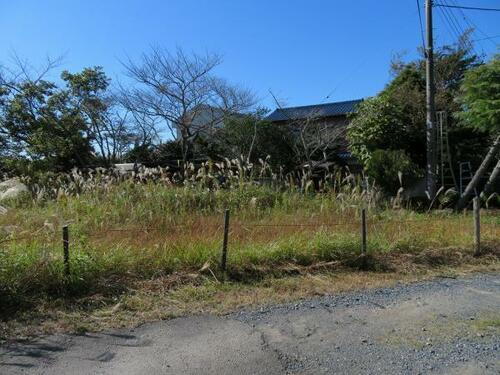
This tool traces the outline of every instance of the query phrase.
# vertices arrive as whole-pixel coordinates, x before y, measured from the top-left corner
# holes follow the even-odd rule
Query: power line
[[[327,95],[323,100],[321,104],[325,103],[328,99],[332,98],[331,97],[343,83],[349,79],[356,73],[368,62],[368,58],[365,58],[359,62],[351,71],[347,73],[347,75],[342,78],[337,84]]]
[[[455,23],[453,23],[448,13],[447,13],[443,10],[445,9],[439,8],[440,12],[440,14],[449,32],[453,39],[455,39],[459,40],[460,38],[461,33],[458,29]]]
[[[497,47],[496,43],[491,40],[492,38],[490,37],[481,29],[473,22],[471,18],[466,16],[465,12],[461,9],[459,9],[460,12],[463,18],[467,24],[471,26],[474,30],[476,30],[483,35],[484,38],[480,40],[488,40],[496,47]],[[455,1],[456,0],[451,0],[454,5],[457,5]],[[483,51],[484,53],[484,49],[483,47]]]
[[[425,40],[424,35],[422,18],[420,10],[420,1],[418,0],[416,0],[417,8],[418,13],[419,21],[421,36],[422,41],[423,51],[425,51]]]
[[[478,53],[475,48],[471,41],[467,38],[463,39],[466,34],[465,30],[462,26],[460,22],[453,11],[453,9],[441,8],[439,8],[443,11],[448,14],[449,17],[451,21],[455,26],[456,29],[458,33],[458,42],[463,46],[468,45],[467,47],[471,50],[477,55],[478,55]],[[447,5],[449,5],[447,1],[448,0],[443,0],[443,2]]]
[[[500,38],[500,35],[494,35],[496,36],[487,37],[489,38],[484,38],[474,39],[469,42],[478,42],[490,39],[493,39]],[[453,43],[450,45],[458,45],[461,43]]]
[[[468,38],[464,37],[467,33],[458,18],[451,9],[439,8],[442,17],[445,22],[447,27],[450,31],[450,36],[458,41],[450,45],[456,45],[460,47],[465,47],[472,51],[477,55],[479,54],[474,45],[472,40]],[[447,4],[448,4],[447,0],[441,0]]]
[[[332,95],[342,86],[343,83],[349,79],[362,68],[366,64],[373,59],[373,55],[371,56],[366,56],[360,60],[358,65],[354,66],[352,70],[342,79],[337,83],[334,87],[322,100],[321,104],[325,103],[327,100],[331,99]],[[407,29],[411,27],[411,23],[406,23],[399,29],[402,31]],[[418,5],[419,16],[421,20],[421,30],[422,28],[422,18],[420,12],[419,0],[417,0],[417,7]],[[375,52],[376,56],[385,51],[381,48]],[[422,35],[423,46],[424,48],[424,54],[425,52],[425,45],[424,36]],[[272,93],[271,95],[276,103],[276,99]],[[410,12],[412,13],[407,16],[414,16],[414,12]]]
[[[449,5],[438,3],[437,3],[433,5],[437,7],[454,8],[471,10],[488,11],[500,11],[500,8],[487,8],[473,7],[454,5]]]
[[[458,9],[459,14],[465,22],[469,28],[475,32],[476,30],[482,32],[466,15],[464,11],[462,9]],[[483,54],[485,54],[485,49],[483,43],[479,43],[481,49]],[[457,5],[455,1],[456,0],[450,0],[453,5]],[[475,40],[471,40],[471,43],[478,42],[477,37]]]
[[[489,36],[483,38],[472,40],[472,42],[474,42],[486,40],[490,40],[498,38],[500,38],[500,34],[498,35],[491,36],[487,37]]]
[[[454,24],[455,24],[460,36],[461,36],[465,34],[465,30],[464,29],[455,15],[453,9],[451,9],[443,8],[442,10],[447,13]],[[443,0],[446,5],[449,5],[447,1],[448,0]]]

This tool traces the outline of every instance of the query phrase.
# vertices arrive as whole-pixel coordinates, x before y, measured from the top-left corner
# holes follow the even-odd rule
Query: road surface
[[[500,274],[486,274],[457,279],[441,278],[432,281],[307,300],[296,303],[263,308],[255,311],[242,311],[221,317],[209,316],[186,317],[143,325],[135,329],[84,335],[55,335],[29,343],[10,344],[0,348],[0,374],[270,374],[500,374]]]

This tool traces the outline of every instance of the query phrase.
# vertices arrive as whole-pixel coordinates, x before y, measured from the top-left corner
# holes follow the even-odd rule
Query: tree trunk
[[[184,138],[183,137],[181,145],[182,158],[181,175],[184,183],[184,181],[185,177],[186,179],[187,171],[188,149],[188,141]]]
[[[481,194],[481,197],[483,197],[488,200],[488,196],[495,185],[495,183],[497,179],[500,175],[500,159],[499,159],[490,176],[490,177]]]
[[[480,180],[486,172],[489,165],[494,159],[495,155],[500,147],[500,134],[496,139],[474,176],[466,188],[464,192],[461,196],[456,206],[456,210],[460,210],[466,207],[469,197],[478,184]]]

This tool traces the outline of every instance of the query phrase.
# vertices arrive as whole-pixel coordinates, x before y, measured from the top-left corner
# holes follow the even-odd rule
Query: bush
[[[175,140],[169,140],[169,141],[155,145],[145,145],[137,146],[128,152],[124,159],[126,162],[143,164],[149,167],[165,166],[174,164],[183,159],[181,143]],[[193,144],[190,151],[187,156],[189,161],[197,160],[220,159],[220,151],[216,144],[212,142],[209,142],[200,137]]]
[[[402,186],[408,186],[415,182],[422,174],[422,172],[415,163],[413,163],[407,154],[401,150],[377,150],[372,153],[371,158],[367,161],[365,169],[366,174],[370,177],[388,194],[396,194],[397,190]]]
[[[262,119],[262,113],[251,115],[232,117],[227,120],[223,128],[219,129],[215,135],[214,139],[217,144],[219,153],[230,159],[242,158],[247,159],[253,163],[258,163],[260,159],[266,159],[270,165],[275,168],[282,167],[287,171],[293,170],[296,164],[295,155],[293,148],[293,135],[289,127],[285,125],[276,125]]]

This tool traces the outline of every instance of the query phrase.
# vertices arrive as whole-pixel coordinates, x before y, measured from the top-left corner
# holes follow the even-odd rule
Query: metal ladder
[[[438,129],[437,140],[438,153],[439,157],[438,176],[440,177],[441,187],[445,188],[452,188],[457,189],[457,183],[452,165],[450,148],[448,138],[447,113],[444,111],[440,111],[436,113]]]
[[[460,162],[459,165],[460,181],[460,185],[459,187],[460,191],[460,195],[462,195],[469,182],[472,180],[473,176],[471,164],[470,162]],[[474,189],[475,194],[477,197],[477,189]]]

